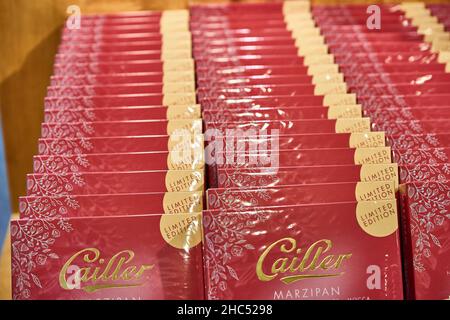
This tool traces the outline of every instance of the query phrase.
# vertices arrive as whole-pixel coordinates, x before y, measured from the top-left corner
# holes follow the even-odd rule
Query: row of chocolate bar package
[[[194,47],[197,74],[198,96],[203,111],[208,169],[207,209],[203,214],[205,277],[206,296],[211,299],[403,299],[444,299],[449,297],[448,211],[450,192],[447,180],[449,173],[449,82],[447,62],[450,38],[444,26],[421,3],[380,7],[382,30],[370,30],[367,23],[367,6],[317,6],[309,10],[308,6],[287,2],[283,10],[268,11],[265,5],[199,7],[191,12],[193,21],[202,21],[193,27]],[[399,208],[396,204],[396,194],[401,199]]]
[[[45,102],[45,114],[39,145],[39,155],[34,157],[34,173],[27,176],[27,195],[19,199],[20,219],[11,223],[12,251],[12,286],[14,299],[160,299],[203,298],[203,286],[200,217],[203,207],[204,173],[204,148],[200,105],[196,104],[194,67],[188,10],[133,13],[128,14],[81,16],[81,29],[64,28]]]
[[[396,191],[395,179],[376,179],[388,171],[397,176],[397,166],[392,163],[390,148],[385,146],[384,133],[371,131],[371,120],[363,115],[354,93],[350,93],[337,65],[317,27],[307,2],[286,2],[284,10],[266,10],[264,6],[199,7],[191,11],[193,21],[200,21],[192,27],[198,86],[197,91],[205,122],[206,157],[208,168],[207,210],[203,212],[205,280],[207,299],[394,299],[402,297],[401,259],[398,245]],[[373,174],[361,182],[360,175],[352,176],[347,168],[362,165]],[[343,173],[341,181],[320,170],[326,170]],[[316,9],[314,16],[330,17],[326,11]],[[387,280],[383,286],[376,286],[377,278]],[[379,266],[379,273],[369,270],[369,266]],[[244,36],[236,35],[245,27],[248,31]],[[319,167],[319,174],[312,174],[310,170]],[[235,79],[249,79],[247,83]],[[214,79],[211,84],[202,81]]]
[[[312,6],[306,1],[288,1],[279,3],[194,5],[187,11],[156,13],[146,12],[83,17],[81,30],[65,30],[45,105],[45,118],[33,175],[28,176],[28,196],[20,199],[21,219],[11,225],[13,244],[13,292],[15,298],[50,299],[445,299],[450,295],[449,280],[448,231],[450,131],[448,127],[450,38],[446,25],[450,5],[427,7],[422,4],[380,5],[381,29],[369,29],[366,6]],[[203,188],[206,183],[206,209],[200,217],[203,206]]]

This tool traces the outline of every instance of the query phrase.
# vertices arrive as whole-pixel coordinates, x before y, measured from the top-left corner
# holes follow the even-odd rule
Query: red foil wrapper
[[[55,217],[48,219],[15,220],[11,222],[12,280],[13,299],[52,300],[56,299],[79,300],[93,299],[132,300],[157,299],[203,299],[204,293],[203,287],[200,216],[196,214],[182,214],[178,215],[155,215],[120,217],[99,217],[69,218]],[[171,232],[178,226],[178,232]]]
[[[449,210],[450,206],[450,185],[448,181],[416,181],[407,183],[402,189],[402,211],[401,215],[403,230],[404,259],[407,282],[407,288],[408,297],[412,299],[448,299],[450,290],[450,250],[449,246],[450,222]]]
[[[393,299],[402,299],[403,295],[399,241],[396,207],[395,201],[305,205],[281,208],[275,207],[258,209],[246,212],[204,211],[203,216],[204,238],[205,280],[207,299]]]

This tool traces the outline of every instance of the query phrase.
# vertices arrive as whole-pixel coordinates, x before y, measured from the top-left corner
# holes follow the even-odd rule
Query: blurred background
[[[78,5],[81,9],[82,14],[124,11],[173,9],[185,9],[194,1],[182,0],[19,0],[0,0],[0,38],[2,42],[0,49],[0,238],[0,250],[6,233],[8,222],[13,212],[17,212],[17,197],[25,194],[25,176],[32,171],[32,156],[37,153],[37,140],[40,134],[40,125],[43,119],[43,101],[52,71],[53,58],[56,52],[60,35],[60,29],[66,19],[66,10],[69,5]],[[0,262],[0,298],[9,298],[9,270],[8,243],[6,240],[4,254]],[[353,0],[313,0],[312,4],[367,4],[394,3],[399,1]],[[435,0],[425,2],[444,3],[450,0]],[[195,3],[223,2],[225,1],[195,1]],[[262,2],[260,1],[244,1],[248,2]]]

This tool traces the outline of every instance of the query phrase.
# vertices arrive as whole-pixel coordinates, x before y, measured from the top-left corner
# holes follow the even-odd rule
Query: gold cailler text
[[[353,254],[326,255],[324,254],[332,249],[332,241],[327,239],[322,239],[317,241],[312,244],[305,250],[298,247],[295,239],[291,238],[283,238],[268,246],[261,255],[256,266],[256,273],[260,281],[271,281],[278,277],[283,283],[288,284],[301,280],[311,278],[332,277],[341,275],[345,272],[338,272],[344,261],[350,258]],[[266,260],[267,256],[275,250],[287,255],[279,258],[272,263],[270,267],[270,273],[265,273],[264,267],[267,263]],[[327,273],[318,273],[314,271],[332,271]]]
[[[60,272],[59,279],[59,283],[62,288],[66,290],[73,290],[74,288],[67,283],[68,268],[72,266],[78,266],[78,280],[80,283],[79,289],[82,289],[87,292],[93,292],[101,289],[110,288],[133,287],[143,285],[137,281],[140,280],[146,271],[153,269],[155,265],[130,265],[135,255],[133,251],[129,250],[120,251],[109,259],[102,258],[99,250],[95,248],[87,248],[76,253],[65,263]],[[92,266],[81,266],[84,264],[92,264]]]

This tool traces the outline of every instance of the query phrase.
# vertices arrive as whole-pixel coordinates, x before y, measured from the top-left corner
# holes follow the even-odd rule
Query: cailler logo
[[[59,283],[62,288],[66,290],[71,290],[80,289],[90,293],[103,289],[112,288],[125,288],[141,286],[143,283],[143,277],[145,273],[153,269],[155,265],[133,265],[132,262],[135,256],[134,252],[130,250],[124,250],[119,252],[108,259],[102,257],[100,251],[95,248],[87,248],[76,253],[65,263],[60,272],[59,279]]]
[[[273,243],[266,248],[258,260],[256,267],[256,273],[260,281],[270,281],[277,278],[284,283],[288,284],[305,279],[335,277],[344,274],[342,267],[344,261],[350,259],[352,254],[348,253],[344,254],[325,254],[331,250],[333,245],[331,240],[325,239],[318,240],[305,249],[299,247],[296,240],[292,238],[283,238]],[[274,260],[273,256],[278,257]]]
[[[249,164],[250,166],[263,167],[271,170],[279,167],[279,129],[273,129],[269,131],[264,129],[260,130],[251,129],[247,130],[231,129],[222,130],[218,129],[207,129],[204,134],[204,139],[207,144],[204,151],[205,163],[208,165],[219,165],[228,164],[242,166]],[[198,154],[202,148],[195,147],[192,141],[192,135],[186,130],[180,130],[171,135],[171,139],[177,143],[171,151],[170,159],[172,163],[177,165],[184,164],[191,164],[194,159],[198,158]]]

